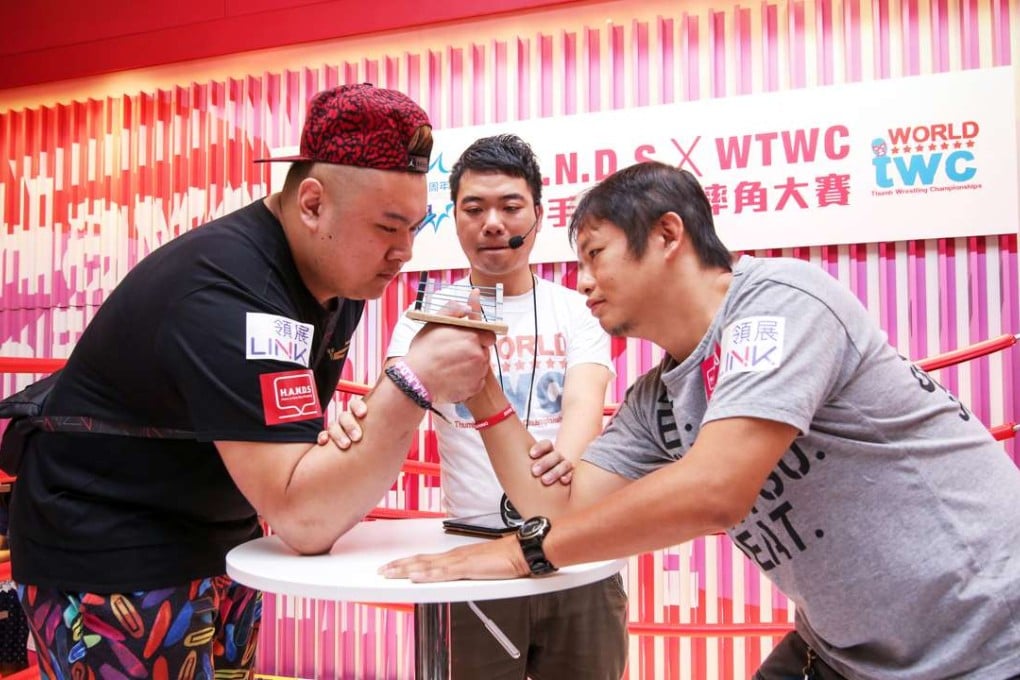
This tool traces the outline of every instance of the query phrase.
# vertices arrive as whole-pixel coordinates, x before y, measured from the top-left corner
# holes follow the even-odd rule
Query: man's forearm
[[[767,477],[779,462],[798,434],[797,428],[786,423],[750,418],[727,418],[704,424],[695,443],[682,458],[655,471],[554,524],[546,542],[546,556],[557,566],[630,555],[686,541],[699,536],[723,531],[740,523],[751,513]]]
[[[732,510],[715,490],[715,476],[701,468],[695,468],[682,459],[602,498],[600,502],[587,505],[553,520],[553,527],[544,544],[546,556],[557,567],[593,561],[624,557],[684,542],[700,536],[722,531],[733,524]]]
[[[491,462],[501,485],[514,505],[523,516],[542,515],[556,517],[569,509],[570,485],[557,484],[545,487],[539,478],[533,476],[531,470],[533,462],[528,453],[535,441],[519,418],[515,415],[495,425],[479,430]],[[509,403],[494,377],[490,375],[482,391],[465,402],[476,422],[501,412]]]
[[[287,486],[287,507],[291,510],[281,515],[284,526],[274,528],[294,549],[309,553],[323,552],[372,510],[397,478],[424,412],[388,380],[384,378],[365,399],[369,406],[366,416],[361,422],[363,437],[346,451],[341,451],[331,443],[323,446],[313,446],[299,461]]]

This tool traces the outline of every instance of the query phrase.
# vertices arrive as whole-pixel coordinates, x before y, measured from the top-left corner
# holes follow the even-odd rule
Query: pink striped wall
[[[1011,64],[1020,47],[1020,0],[792,0],[751,5],[636,1],[588,4],[407,34],[321,44],[301,64],[267,68],[253,55],[251,72],[118,93],[99,83],[73,102],[43,102],[10,110],[0,98],[0,214],[3,222],[0,307],[0,356],[65,357],[104,296],[142,255],[187,229],[265,193],[268,171],[250,162],[268,148],[297,144],[304,103],[312,92],[338,83],[367,80],[403,90],[425,105],[438,128],[518,120]],[[904,354],[917,359],[1019,329],[1017,235],[793,249],[756,253],[807,258],[853,289]],[[262,672],[320,678],[407,678],[413,674],[409,616],[362,605],[268,597],[259,666]],[[632,620],[686,624],[791,621],[792,609],[725,538],[710,538],[633,558],[627,571]],[[669,638],[632,635],[629,678],[746,678],[771,647],[772,639],[749,636]],[[940,377],[988,425],[1020,419],[1020,350],[1014,349],[940,372]],[[369,308],[344,378],[370,383],[377,375],[392,324],[409,301],[415,277],[406,275]],[[617,370],[614,399],[662,354],[646,343],[620,341],[613,345]],[[407,475],[398,480],[385,502],[393,507],[438,508],[437,480]],[[540,276],[572,285],[577,269],[568,263],[538,266]],[[437,461],[432,432],[423,430],[411,455]],[[29,377],[1,376],[4,394]]]

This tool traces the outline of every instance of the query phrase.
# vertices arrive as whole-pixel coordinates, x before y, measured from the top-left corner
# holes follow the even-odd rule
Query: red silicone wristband
[[[511,416],[515,414],[515,412],[512,406],[508,404],[504,410],[500,412],[482,420],[476,420],[474,424],[474,428],[479,430],[491,427],[502,422]]]

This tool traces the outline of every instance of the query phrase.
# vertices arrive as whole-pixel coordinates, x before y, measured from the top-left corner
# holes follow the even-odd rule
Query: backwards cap
[[[418,104],[402,93],[365,83],[341,86],[320,92],[310,102],[301,137],[300,155],[261,159],[255,162],[288,161],[309,161],[392,171],[423,173],[428,171],[432,143],[430,135],[424,144],[418,130],[423,126],[431,127],[428,117]]]

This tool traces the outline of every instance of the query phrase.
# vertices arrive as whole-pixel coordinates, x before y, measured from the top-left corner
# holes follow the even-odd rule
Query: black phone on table
[[[451,533],[493,538],[516,532],[516,527],[508,526],[499,512],[470,516],[444,519],[442,523],[445,532]]]

